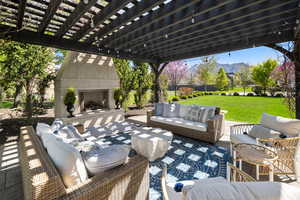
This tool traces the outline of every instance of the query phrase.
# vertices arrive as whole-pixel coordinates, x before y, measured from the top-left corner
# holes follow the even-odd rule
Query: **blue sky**
[[[218,63],[223,64],[229,64],[242,62],[246,63],[250,65],[255,65],[264,61],[270,58],[275,59],[276,59],[280,58],[282,54],[277,51],[267,47],[262,46],[260,47],[252,48],[230,52],[230,57],[228,52],[214,55],[216,58]],[[202,61],[200,61],[200,57],[197,58],[187,59],[185,61],[189,66],[193,66],[194,64],[198,64]],[[288,43],[283,43],[282,45],[283,47],[287,47]]]

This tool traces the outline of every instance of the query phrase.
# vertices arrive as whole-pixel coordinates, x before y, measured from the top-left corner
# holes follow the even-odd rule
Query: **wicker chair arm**
[[[86,181],[75,186],[66,189],[67,195],[61,199],[110,199],[107,197],[115,197],[111,199],[133,199],[131,195],[139,196],[142,200],[144,197],[148,195],[149,185],[149,161],[145,158],[139,155],[137,155],[129,159],[127,163],[123,165],[104,172],[98,175],[92,177]]]
[[[219,138],[221,138],[224,133],[223,134],[222,128],[224,117],[223,115],[215,115],[213,118],[208,120],[207,123],[207,130],[210,134],[213,138],[214,137],[213,141],[217,142]]]
[[[147,122],[149,122],[151,117],[154,115],[154,110],[148,110],[147,113]]]
[[[287,138],[258,138],[258,141],[264,143],[269,142],[267,143],[276,144],[285,143],[289,141],[289,142],[292,141],[299,141],[300,139],[300,137],[291,137]]]
[[[238,125],[234,125],[230,127],[230,133],[233,134],[244,134],[246,132],[248,133],[253,127],[254,126],[259,124],[236,124]]]
[[[227,163],[227,180],[231,182],[255,182],[256,180],[252,177],[243,171],[239,169],[233,165],[229,163]]]

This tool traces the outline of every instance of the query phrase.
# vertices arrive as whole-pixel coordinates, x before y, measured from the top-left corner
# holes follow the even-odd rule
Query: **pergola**
[[[0,0],[0,36],[17,41],[76,51],[88,53],[148,62],[151,63],[152,68],[156,75],[156,100],[159,100],[159,75],[165,66],[160,64],[175,60],[195,57],[264,45],[277,49],[285,54],[292,53],[297,70],[297,97],[300,90],[300,73],[299,38],[297,34],[299,30],[300,0]],[[275,44],[287,41],[296,41],[296,46],[293,52],[287,52]],[[298,112],[300,118],[300,103],[298,103]]]

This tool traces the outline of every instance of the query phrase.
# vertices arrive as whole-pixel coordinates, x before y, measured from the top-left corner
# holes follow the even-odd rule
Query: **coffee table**
[[[132,133],[131,138],[131,143],[132,147],[137,153],[146,157],[149,161],[153,161],[164,156],[168,150],[173,138],[173,134],[169,131],[163,130],[163,129],[148,127],[141,127],[131,132]]]
[[[247,144],[242,143],[234,146],[233,156],[234,164],[236,164],[236,161],[240,161],[239,166],[239,167],[242,171],[242,161],[252,164],[256,166],[256,180],[259,180],[259,167],[261,166],[270,168],[269,169],[269,181],[273,181],[274,179],[274,168],[273,164],[276,160],[278,157],[276,153],[268,148],[261,145]]]

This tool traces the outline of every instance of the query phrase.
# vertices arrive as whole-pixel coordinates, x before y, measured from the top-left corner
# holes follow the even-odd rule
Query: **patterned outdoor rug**
[[[162,158],[150,163],[150,200],[162,199],[160,179],[162,172],[163,165],[167,165],[168,171],[167,182],[174,182],[183,180],[200,179],[209,177],[226,176],[226,163],[230,158],[228,150],[222,147],[212,145],[188,138],[174,135],[173,140],[166,155]],[[101,138],[98,142],[110,145],[111,144],[124,144],[131,145],[131,140],[130,131],[125,131],[127,132],[119,133],[114,135]],[[135,154],[134,150],[132,150],[131,155]]]

